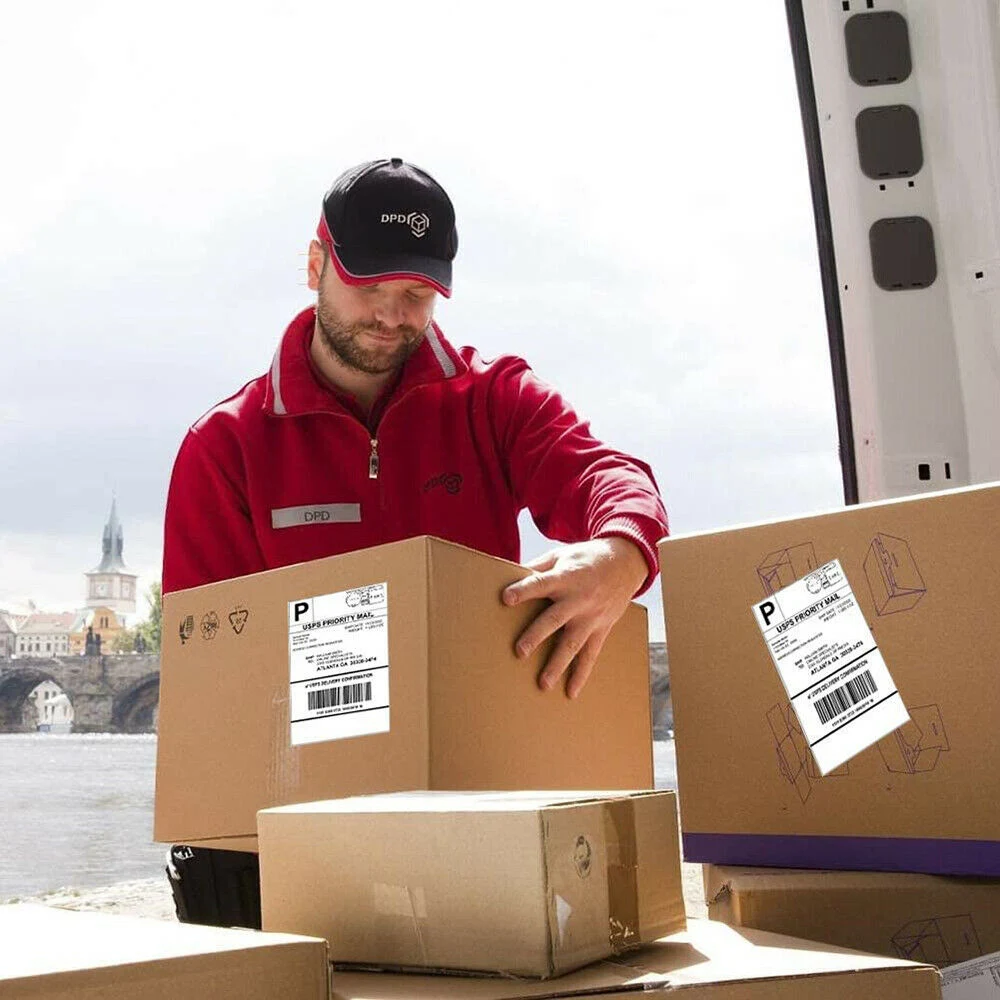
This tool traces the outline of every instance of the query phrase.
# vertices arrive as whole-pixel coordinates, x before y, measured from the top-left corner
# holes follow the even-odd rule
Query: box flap
[[[397,1000],[445,995],[460,1000],[508,1000],[577,997],[656,989],[679,989],[722,984],[804,977],[839,976],[852,973],[877,974],[892,972],[906,977],[906,985],[897,995],[932,1000],[939,996],[938,975],[933,967],[826,946],[759,931],[737,930],[716,922],[691,920],[687,930],[614,960],[600,962],[552,981],[538,982],[391,975],[333,972],[333,996],[342,1000]],[[855,995],[841,983],[830,998]]]

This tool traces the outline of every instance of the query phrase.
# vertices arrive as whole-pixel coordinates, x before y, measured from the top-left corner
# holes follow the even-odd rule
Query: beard
[[[376,375],[398,370],[418,347],[424,336],[424,331],[411,326],[404,325],[391,329],[378,322],[365,323],[361,322],[350,323],[343,321],[320,291],[316,312],[317,326],[322,343],[327,350],[349,368],[363,373]],[[362,336],[366,333],[386,336],[394,333],[398,339],[394,341],[362,343]]]

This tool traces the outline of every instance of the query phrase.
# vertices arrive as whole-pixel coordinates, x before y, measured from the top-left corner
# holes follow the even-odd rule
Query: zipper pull
[[[377,439],[371,438],[371,452],[369,460],[369,479],[377,479],[379,474],[379,459],[377,450],[378,444]]]

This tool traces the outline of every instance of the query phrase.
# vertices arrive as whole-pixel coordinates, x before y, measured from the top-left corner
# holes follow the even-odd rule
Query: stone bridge
[[[21,720],[25,699],[35,686],[45,680],[54,680],[66,694],[74,708],[74,732],[155,732],[160,670],[158,655],[107,654],[93,657],[30,658],[0,659],[0,732],[27,731]],[[674,729],[665,643],[651,643],[649,648],[651,675],[651,699],[655,739],[664,739]]]
[[[95,656],[71,656],[54,658],[22,657],[11,659],[0,658],[0,732],[34,731],[22,723],[22,713],[27,696],[40,682],[54,680],[68,697],[74,709],[73,732],[150,732],[155,730],[159,683],[159,655],[107,654]]]

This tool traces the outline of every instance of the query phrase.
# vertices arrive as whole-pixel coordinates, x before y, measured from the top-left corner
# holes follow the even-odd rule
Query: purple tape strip
[[[935,874],[1000,876],[1000,841],[936,839],[683,833],[684,861],[733,865],[917,872]]]

